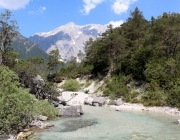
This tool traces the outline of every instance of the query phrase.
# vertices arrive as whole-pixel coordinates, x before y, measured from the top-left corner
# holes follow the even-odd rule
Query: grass
[[[67,80],[61,87],[62,89],[70,91],[78,91],[81,87],[81,85],[78,81],[71,79]]]

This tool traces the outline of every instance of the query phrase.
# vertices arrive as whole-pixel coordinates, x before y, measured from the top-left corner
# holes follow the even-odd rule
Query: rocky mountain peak
[[[32,42],[33,41],[42,47],[47,53],[52,50],[55,49],[59,49],[60,53],[62,58],[66,61],[70,60],[72,57],[76,57],[80,49],[83,53],[84,45],[84,44],[90,37],[95,38],[100,34],[104,32],[107,28],[106,26],[98,24],[89,24],[80,26],[75,24],[76,23],[70,22],[51,31],[47,32],[45,32],[37,33],[29,38]]]

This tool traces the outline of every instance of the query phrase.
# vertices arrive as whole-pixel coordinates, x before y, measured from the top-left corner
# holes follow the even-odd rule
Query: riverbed
[[[180,125],[175,122],[180,118],[177,116],[170,115],[159,113],[154,113],[146,111],[116,111],[112,108],[106,107],[99,107],[83,106],[84,115],[80,117],[76,118],[61,118],[55,121],[51,121],[50,123],[55,125],[53,128],[44,130],[40,132],[34,134],[33,138],[30,140],[180,140]]]

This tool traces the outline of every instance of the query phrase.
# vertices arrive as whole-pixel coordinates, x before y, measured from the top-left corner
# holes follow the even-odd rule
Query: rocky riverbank
[[[101,92],[95,93],[100,86],[102,86],[103,82],[96,83],[94,80],[89,86],[84,89],[90,91],[86,95],[84,91],[74,92],[64,91],[58,99],[64,99],[62,100],[68,101],[67,104],[72,105],[83,105],[81,104],[96,106],[100,106],[104,105],[105,106],[110,107],[117,111],[124,110],[144,111],[148,111],[158,113],[162,113],[172,115],[180,116],[180,111],[176,108],[169,107],[167,106],[159,107],[153,106],[155,107],[148,107],[144,106],[141,104],[137,104],[127,103],[123,102],[121,98],[120,98],[116,100],[112,100],[107,97],[103,97],[103,95]],[[86,83],[84,82],[86,81],[77,79],[80,83]]]
[[[92,82],[90,85],[83,90],[77,92],[65,91],[59,88],[58,90],[61,94],[58,98],[57,96],[58,102],[62,103],[62,102],[66,103],[66,107],[62,104],[59,104],[55,107],[58,107],[60,111],[60,116],[63,117],[78,117],[84,114],[83,109],[81,105],[88,105],[96,107],[104,106],[109,107],[115,110],[116,111],[126,110],[141,111],[148,111],[156,113],[162,113],[172,115],[180,116],[180,112],[177,108],[165,107],[146,107],[141,104],[135,104],[127,103],[123,102],[121,98],[120,98],[116,100],[112,100],[107,97],[103,96],[102,92],[99,92],[95,93],[96,90],[97,92],[98,87],[102,85],[103,84],[102,82],[98,83]],[[33,126],[39,127],[41,129],[49,127],[53,127],[50,124],[42,122],[47,120],[47,118],[44,121],[44,117],[46,117],[47,116],[41,116],[41,114],[39,119],[33,122]],[[31,131],[27,132],[22,132],[16,137],[21,140],[21,137],[27,137],[33,133],[34,132]],[[16,136],[9,136],[11,137],[7,140],[14,140]],[[84,92],[88,90],[88,94]],[[63,81],[61,84],[64,83]],[[180,120],[177,121],[180,122]]]
[[[148,111],[158,113],[162,113],[172,115],[180,116],[180,110],[179,112],[178,108],[174,108],[166,106],[160,107],[148,107],[144,106],[141,104],[137,104],[127,103],[123,102],[121,98],[120,98],[116,100],[110,100],[109,98],[101,96],[102,95],[96,94],[86,94],[82,92],[63,92],[62,95],[62,98],[64,98],[64,100],[68,100],[70,101],[68,102],[66,102],[70,105],[81,105],[83,104],[95,106],[100,106],[104,105],[105,106],[110,107],[117,111],[126,110],[143,111]],[[73,94],[77,94],[76,95],[72,100],[69,100],[70,99],[73,95]]]
[[[169,106],[157,107],[146,107],[141,104],[134,104],[128,103],[124,103],[119,106],[111,105],[110,107],[115,109],[117,111],[123,110],[127,110],[142,111],[148,111],[158,113],[162,113],[172,115],[180,116],[180,112],[177,108],[167,107]]]

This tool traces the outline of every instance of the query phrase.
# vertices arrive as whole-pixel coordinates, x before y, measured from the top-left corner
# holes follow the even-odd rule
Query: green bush
[[[72,91],[76,91],[80,89],[81,87],[81,86],[78,81],[71,79],[68,80],[60,87],[66,90]]]
[[[175,58],[168,58],[170,59],[164,58],[162,58],[157,60],[157,59],[150,62],[146,65],[147,69],[145,70],[145,74],[148,81],[153,84],[155,88],[158,87],[164,87],[162,88],[167,89],[171,88],[178,79],[176,78],[180,77],[180,68],[179,61],[174,59]]]
[[[35,103],[34,112],[33,110],[35,117],[36,117],[40,115],[43,115],[48,117],[48,119],[52,119],[58,116],[59,112],[59,110],[60,109],[56,108],[47,101],[43,100],[38,100],[40,101],[36,101]]]
[[[158,90],[159,91],[150,91],[146,93],[142,96],[143,105],[148,106],[163,106],[168,104],[166,102],[167,98],[166,94],[162,91]]]
[[[33,116],[33,109],[34,109],[33,105],[34,101],[32,96],[28,93],[28,91],[20,87],[19,81],[17,75],[7,67],[1,66],[0,67],[0,113],[0,134],[3,134],[13,132],[18,132],[25,128],[31,121]]]
[[[138,103],[141,102],[139,98],[137,97],[139,97],[139,93],[137,91],[133,91],[133,92],[126,95],[124,100],[128,102],[134,103]]]
[[[112,79],[106,80],[106,84],[107,84],[106,88],[103,93],[106,95],[108,95],[111,99],[115,99],[122,96],[125,97],[126,97],[129,92],[127,86],[126,88],[125,81],[126,77],[124,75],[120,75],[120,76],[113,77]]]
[[[179,85],[175,85],[172,87],[173,88],[168,91],[168,96],[167,101],[168,105],[175,107],[176,107],[180,108],[180,89]]]

